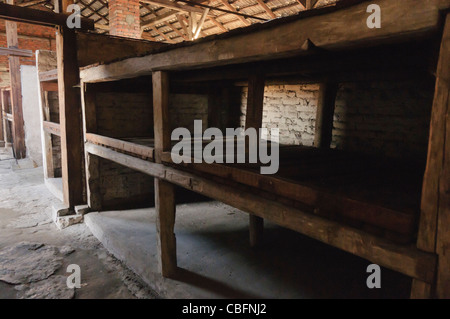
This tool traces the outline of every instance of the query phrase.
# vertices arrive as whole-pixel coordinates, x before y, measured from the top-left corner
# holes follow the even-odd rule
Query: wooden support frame
[[[320,148],[329,148],[331,145],[332,139],[333,121],[335,106],[336,95],[338,90],[338,83],[330,81],[325,81],[320,84],[318,104],[317,109],[316,116],[315,133],[314,146]]]
[[[177,268],[176,245],[176,240],[174,232],[175,220],[175,190],[173,185],[162,179],[155,178],[155,198],[157,217],[158,250],[160,259],[160,271],[164,277],[174,277]],[[169,114],[169,74],[166,72],[154,72],[152,76],[153,96],[154,122],[155,150],[155,161],[160,164],[162,152],[170,150],[171,144]]]
[[[434,276],[434,268],[436,264],[436,256],[419,250],[413,246],[394,245],[390,241],[318,216],[302,212],[301,210],[248,193],[243,188],[227,186],[219,182],[207,179],[160,164],[146,161],[135,157],[120,153],[98,145],[87,143],[86,150],[92,155],[110,160],[119,164],[126,166],[176,185],[209,197],[249,213],[268,219],[282,226],[293,230],[315,239],[366,259],[372,262],[399,272],[427,283],[432,283]],[[167,241],[167,248],[171,241]]]
[[[98,157],[89,153],[85,150],[86,191],[87,203],[90,209],[94,211],[100,211],[102,208],[102,201],[99,189],[100,185],[100,167],[99,169],[100,162]],[[91,85],[82,83],[81,87],[83,119],[84,143],[90,137],[89,133],[93,135],[97,132],[97,122],[96,99],[96,90]]]
[[[3,137],[4,145],[6,146],[11,145],[12,140],[11,137],[12,130],[10,129],[12,124],[8,122],[12,122],[12,115],[8,114],[7,111],[7,95],[10,95],[10,88],[2,88],[1,91],[1,106],[3,133]]]
[[[29,23],[36,24],[46,26],[66,26],[67,20],[70,14],[57,13],[33,9],[16,6],[10,4],[0,3],[0,18],[12,21]],[[81,29],[88,30],[93,30],[95,29],[93,20],[87,18],[81,17],[80,19],[81,25]]]
[[[77,47],[75,31],[64,27],[59,27],[57,33],[56,41],[57,51],[57,61],[59,96],[60,126],[61,130],[61,154],[63,185],[64,204],[72,208],[77,205],[83,204],[83,187],[82,166],[84,155],[82,151],[82,136],[81,111],[81,102],[77,87],[80,82],[77,55]]]
[[[25,133],[24,126],[22,103],[21,73],[20,70],[20,56],[8,56],[9,63],[9,67],[11,91],[11,98],[12,114],[14,119],[13,124],[12,142],[16,159],[22,159],[26,157]],[[17,22],[5,21],[8,48],[18,49]],[[8,0],[8,3],[12,4],[13,0]]]
[[[255,73],[249,77],[248,86],[248,92],[246,113],[245,128],[254,128],[257,130],[259,139],[259,130],[262,126],[263,114],[264,94],[265,80],[262,74]],[[251,214],[249,216],[249,238],[251,247],[255,247],[259,245],[262,239],[264,226],[264,221],[261,217]]]
[[[450,299],[450,177],[450,14],[446,14],[445,22],[436,75],[436,86],[432,112],[428,156],[422,191],[421,214],[417,246],[424,251],[435,252],[438,256],[436,280],[435,284],[428,284],[417,280],[413,281],[411,297],[418,298],[427,298],[434,297]]]

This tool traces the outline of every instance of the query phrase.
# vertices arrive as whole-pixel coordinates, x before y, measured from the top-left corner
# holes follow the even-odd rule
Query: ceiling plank
[[[155,17],[141,23],[141,29],[156,25],[157,24],[173,19],[179,12],[174,10],[172,10],[168,12]]]
[[[203,13],[203,10],[199,8],[193,7],[186,5],[181,4],[167,0],[140,0],[140,2],[152,4],[156,5],[175,10],[179,11],[188,12]]]
[[[229,0],[220,0],[222,4],[226,7],[231,11],[238,13],[236,9],[227,1]],[[237,15],[238,19],[244,24],[247,26],[251,25],[252,23],[243,17],[239,15]]]
[[[181,37],[185,40],[187,41],[189,40],[187,36],[186,36],[179,30],[170,23],[166,21],[163,23],[170,28]]]
[[[270,17],[274,19],[277,18],[277,17],[269,7],[265,4],[263,0],[256,0],[259,5],[265,10]]]
[[[223,24],[219,22],[214,18],[210,16],[207,18],[212,22],[224,32],[227,32],[228,30]]]
[[[166,39],[167,42],[172,43],[176,43],[175,41],[170,38],[161,31],[156,27],[150,27],[151,30],[156,32],[160,35],[165,39]]]

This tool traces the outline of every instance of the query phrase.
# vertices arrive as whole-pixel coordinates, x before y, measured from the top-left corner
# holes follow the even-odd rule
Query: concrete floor
[[[148,285],[162,296],[168,298],[341,298],[409,298],[411,279],[387,269],[382,269],[381,283],[383,288],[372,290],[367,288],[366,281],[368,275],[366,271],[369,262],[272,224],[266,224],[263,245],[256,249],[250,249],[248,242],[248,215],[238,210],[217,202],[206,203],[186,204],[177,206],[177,218],[175,231],[177,238],[178,275],[174,280],[162,278],[159,274],[157,264],[157,253],[154,209],[147,209],[91,213],[85,216],[86,223],[96,237],[119,259],[141,276]]]
[[[74,299],[95,298],[155,298],[157,295],[149,289],[137,276],[111,255],[91,233],[84,223],[59,231],[50,219],[52,204],[57,204],[58,200],[48,191],[44,184],[42,168],[35,168],[25,161],[19,161],[19,166],[13,158],[10,149],[0,148],[0,277],[5,274],[5,270],[9,265],[5,261],[5,252],[23,242],[43,244],[45,248],[58,249],[70,246],[74,251],[67,255],[54,257],[61,259],[54,273],[46,279],[24,285],[10,284],[0,280],[0,299],[10,298],[14,299],[23,297],[28,290],[36,293],[37,288],[59,276],[70,276],[66,271],[69,264],[79,264],[81,271],[81,288],[75,290]],[[45,269],[37,265],[45,264],[44,256],[37,255],[32,264],[31,273],[27,276],[39,276]],[[30,266],[26,258],[14,270],[15,274],[25,271]],[[47,288],[36,294],[37,298],[46,294],[52,289]],[[61,298],[65,295],[55,295],[52,291],[54,298]]]

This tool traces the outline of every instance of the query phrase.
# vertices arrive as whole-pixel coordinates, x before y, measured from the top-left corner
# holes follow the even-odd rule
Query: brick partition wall
[[[139,4],[139,0],[109,0],[109,13],[110,35],[140,39],[141,38]]]
[[[333,128],[332,148],[397,158],[413,158],[422,160],[426,159],[434,82],[424,79],[420,84],[416,81],[386,82],[368,82],[340,84],[337,96]],[[314,141],[315,120],[319,87],[317,84],[295,85],[268,85],[265,89],[263,116],[263,128],[280,128],[280,143],[284,144],[312,146]],[[247,95],[247,88],[243,87],[241,98],[241,127],[245,122],[245,111]]]

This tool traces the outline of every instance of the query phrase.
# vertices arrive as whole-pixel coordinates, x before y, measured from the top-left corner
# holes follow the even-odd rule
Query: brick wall
[[[141,39],[140,25],[139,2],[138,0],[110,0],[109,4],[110,34],[118,36]]]
[[[413,157],[424,160],[427,150],[430,117],[433,95],[433,82],[425,80],[421,83],[408,81],[398,82],[388,82],[341,84],[337,95],[333,134],[332,147],[340,149],[399,158]],[[270,85],[265,87],[265,93],[263,115],[263,128],[280,128],[280,142],[284,144],[313,146],[315,119],[319,86],[315,84],[308,85]],[[247,95],[247,88],[243,88],[241,106],[241,125],[245,125],[245,111]]]
[[[280,144],[312,146],[314,141],[314,131],[319,85],[271,85],[265,87],[263,115],[263,123],[262,127],[270,130],[272,128],[279,128],[280,132]],[[241,127],[245,127],[245,115],[248,89],[246,87],[242,89],[241,110]]]
[[[153,136],[153,113],[151,93],[120,93],[109,92],[105,93],[100,93],[96,95],[97,114],[98,130],[99,134],[111,137],[149,137]]]
[[[20,49],[32,50],[34,52],[37,50],[56,50],[55,33],[55,29],[50,27],[46,27],[23,23],[17,23],[19,46]],[[0,86],[9,86],[10,81],[9,74],[9,65],[7,56],[0,56]],[[0,20],[0,47],[7,47],[6,29],[4,20]],[[32,57],[21,57],[20,59],[21,65],[35,65],[35,56],[34,53]]]
[[[172,130],[178,127],[183,127],[189,129],[193,134],[194,124],[194,120],[202,120],[203,129],[206,129],[208,125],[208,95],[190,94],[171,94],[169,100],[169,108],[171,127]]]

